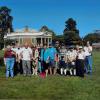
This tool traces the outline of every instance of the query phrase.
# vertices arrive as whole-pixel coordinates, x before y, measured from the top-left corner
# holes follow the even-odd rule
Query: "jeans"
[[[92,56],[87,56],[85,59],[85,69],[86,73],[89,73],[87,72],[92,73]]]
[[[6,58],[6,77],[9,77],[11,75],[12,78],[14,76],[14,72],[13,67],[14,69],[15,58]]]

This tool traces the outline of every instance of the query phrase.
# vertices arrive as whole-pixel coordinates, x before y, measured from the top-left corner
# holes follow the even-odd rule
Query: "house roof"
[[[3,37],[6,38],[14,37],[18,37],[22,36],[20,37],[29,36],[29,37],[36,36],[34,37],[41,36],[47,36],[51,37],[53,35],[49,32],[40,32],[33,29],[27,28],[28,29],[23,28],[22,29],[18,29],[14,32],[8,33]]]
[[[20,33],[27,32],[34,33],[39,32],[37,30],[30,28],[24,28],[20,29],[16,29],[15,32],[16,33]]]

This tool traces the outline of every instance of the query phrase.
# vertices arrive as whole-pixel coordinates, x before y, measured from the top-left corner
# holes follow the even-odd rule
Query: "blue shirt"
[[[52,47],[50,48],[49,49],[49,55],[50,59],[54,59],[53,60],[55,59],[55,54],[56,56],[57,52],[56,48]]]
[[[44,51],[44,49],[41,49],[41,60],[46,62],[48,60],[49,56],[49,49],[47,47]]]

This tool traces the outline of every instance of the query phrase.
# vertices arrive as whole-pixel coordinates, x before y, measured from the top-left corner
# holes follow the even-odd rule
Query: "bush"
[[[3,66],[4,64],[4,62],[3,57],[0,57],[0,66]]]
[[[2,50],[0,50],[0,66],[3,66],[4,64],[4,59],[3,61],[4,57],[3,59],[4,55],[4,51]]]

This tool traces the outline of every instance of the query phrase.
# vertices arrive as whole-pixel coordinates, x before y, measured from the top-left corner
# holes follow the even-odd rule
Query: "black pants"
[[[49,64],[50,63],[47,63],[44,61],[42,62],[43,66],[43,70],[44,72],[47,68],[48,70]]]
[[[77,59],[76,62],[76,75],[82,77],[84,77],[84,60],[80,59]]]
[[[21,60],[19,64],[19,62],[15,62],[14,70],[14,74],[17,75],[18,73],[23,74],[22,63],[22,62]]]

